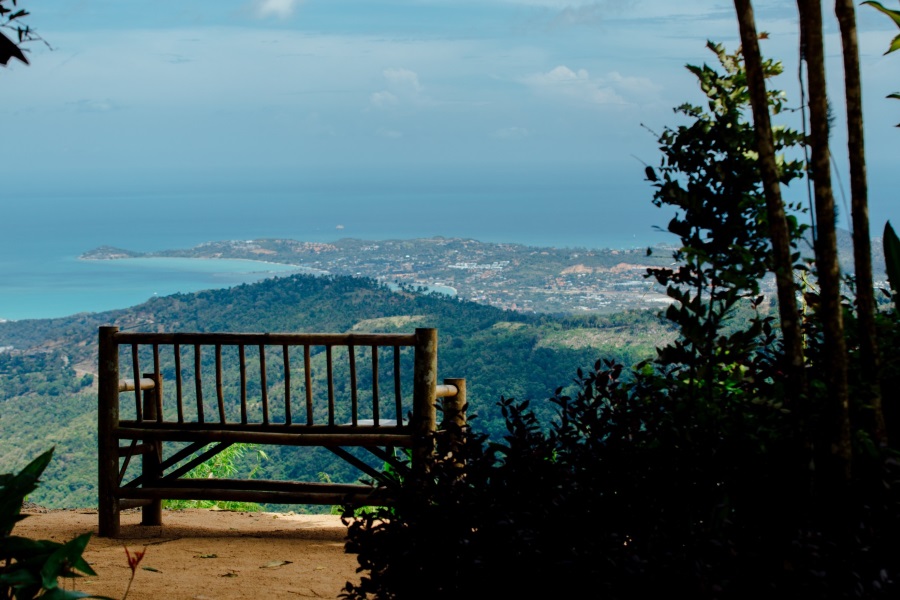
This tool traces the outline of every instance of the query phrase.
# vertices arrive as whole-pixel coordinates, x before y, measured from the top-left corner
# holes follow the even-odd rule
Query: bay
[[[0,226],[0,320],[50,318],[129,307],[159,295],[227,287],[297,271],[291,267],[248,261],[160,259],[85,261],[78,256],[103,244],[139,252],[192,247],[207,241],[279,238],[324,242],[347,238],[374,240],[423,238],[438,235],[545,247],[628,248],[652,245],[666,240],[647,220],[614,207],[600,207],[590,186],[526,187],[467,189],[384,186],[375,190],[362,185],[275,191],[233,190],[141,193],[130,191],[87,193],[19,194],[2,198]]]

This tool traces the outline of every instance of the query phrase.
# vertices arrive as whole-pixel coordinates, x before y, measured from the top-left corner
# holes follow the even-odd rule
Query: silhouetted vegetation
[[[26,497],[38,487],[38,480],[54,454],[52,449],[44,452],[28,464],[18,473],[0,473],[0,598],[22,600],[40,597],[67,600],[76,598],[97,597],[85,593],[67,590],[59,587],[59,577],[77,577],[81,574],[97,575],[82,556],[91,534],[86,533],[64,543],[48,540],[38,540],[12,535],[15,524],[27,516],[20,513]]]
[[[347,550],[358,554],[362,582],[345,587],[345,598],[532,597],[537,582],[549,582],[559,597],[653,598],[669,596],[724,599],[789,598],[894,598],[900,590],[900,566],[894,546],[900,532],[900,466],[896,444],[877,437],[855,326],[845,329],[851,403],[847,422],[853,424],[848,471],[838,473],[828,455],[839,452],[832,392],[829,388],[832,349],[827,346],[817,287],[805,286],[802,319],[804,386],[801,393],[787,371],[781,323],[765,313],[755,314],[740,327],[725,328],[738,310],[761,306],[756,280],[767,271],[762,180],[752,156],[753,134],[741,116],[749,101],[739,53],[728,55],[712,44],[723,70],[691,67],[710,100],[709,111],[690,106],[680,108],[695,124],[662,135],[663,175],[647,172],[657,186],[656,201],[681,209],[669,227],[683,239],[677,268],[651,271],[677,302],[665,313],[681,332],[674,342],[660,345],[656,359],[633,364],[602,359],[588,372],[578,371],[577,391],[558,390],[549,401],[555,408],[551,420],[536,413],[534,402],[501,401],[506,431],[501,443],[469,426],[462,446],[448,449],[440,442],[428,477],[395,482],[401,502],[368,515],[344,514],[350,530]],[[900,364],[891,352],[900,334],[900,315],[895,306],[876,318],[882,350],[881,393],[887,398],[898,383]],[[851,323],[858,309],[847,297],[840,307]],[[781,160],[781,178],[796,172],[798,166]],[[887,431],[896,431],[897,414],[886,413]],[[802,229],[787,227],[795,246]]]

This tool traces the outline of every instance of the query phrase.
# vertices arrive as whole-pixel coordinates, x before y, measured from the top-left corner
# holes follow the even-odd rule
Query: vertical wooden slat
[[[285,386],[284,398],[285,406],[285,425],[290,425],[292,421],[290,391],[290,367],[289,346],[285,344],[283,347],[284,387]]]
[[[456,396],[442,398],[442,411],[443,421],[439,429],[443,431],[443,447],[441,451],[442,455],[449,454],[452,458],[454,466],[460,469],[464,467],[464,463],[462,459],[462,448],[465,442],[467,420],[466,411],[466,380],[461,378],[450,378],[443,381],[444,385],[451,385],[457,388]]]
[[[201,363],[201,349],[200,344],[194,344],[194,364],[195,374],[194,372],[197,410],[198,415],[197,420],[198,423],[204,423],[204,412],[202,394]]]
[[[140,383],[141,373],[139,364],[138,347],[138,343],[133,343],[131,347],[132,352],[133,374],[135,384],[134,395],[135,393],[136,416],[136,420],[139,422],[143,420],[142,399],[142,395],[140,387]]]
[[[335,423],[334,396],[333,371],[332,346],[326,346],[327,370],[327,380],[328,402],[328,424],[332,427]]]
[[[401,355],[401,351],[400,346],[394,346],[393,358],[394,362],[394,378],[395,400],[395,413],[398,426],[402,424],[403,416],[401,377],[400,363]]]
[[[119,352],[115,337],[118,327],[99,327],[98,354],[99,361],[98,386],[98,503],[99,537],[115,537],[119,535],[120,519],[119,503],[117,496],[119,459],[118,452],[118,441],[113,432],[119,425]]]
[[[161,387],[162,377],[160,371],[159,344],[154,343],[153,346],[154,378],[157,383],[157,391],[155,395],[156,403],[156,419],[159,423],[163,422],[162,392]]]
[[[176,382],[177,412],[177,419],[178,423],[184,423],[184,418],[182,384],[181,357],[180,344],[176,343],[173,346],[175,368]]]
[[[222,373],[222,349],[221,344],[215,344],[215,380],[216,378],[215,384],[219,417],[219,421],[222,425],[226,422],[225,413],[223,392]]]
[[[427,471],[427,457],[434,452],[434,438],[437,426],[436,421],[437,352],[437,330],[429,328],[416,328],[416,334],[412,425],[416,439],[412,454],[413,474],[418,477],[423,476]]]
[[[246,372],[245,347],[243,344],[239,344],[239,360],[240,384],[241,424],[247,424],[247,387]]]
[[[371,346],[372,358],[372,385],[373,421],[375,426],[379,426],[379,377],[378,354],[378,346]]]
[[[266,369],[265,348],[264,344],[259,344],[259,351],[260,373],[263,420],[264,425],[269,425],[269,409],[268,402]]]
[[[304,364],[305,386],[306,402],[307,424],[311,426],[314,422],[313,415],[312,391],[310,358],[310,349],[309,345],[304,345]]]
[[[143,440],[143,443],[151,447],[152,451],[141,453],[141,475],[148,484],[160,480],[162,473],[160,466],[162,441]],[[143,394],[144,410],[144,415],[148,421],[154,420],[159,421],[157,410],[160,403],[158,399],[162,392],[162,380],[158,373],[144,373],[142,377],[154,379],[154,387]],[[142,507],[142,515],[141,524],[147,526],[158,526],[162,524],[162,501],[157,498],[152,500],[149,504]],[[154,343],[154,354],[157,349]]]
[[[357,382],[356,364],[355,355],[355,346],[351,345],[348,345],[348,357],[350,373],[351,398],[352,414],[352,426],[358,426],[358,405]]]

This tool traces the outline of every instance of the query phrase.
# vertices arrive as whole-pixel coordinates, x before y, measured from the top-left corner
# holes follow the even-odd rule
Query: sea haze
[[[208,192],[121,194],[109,192],[88,195],[36,194],[21,193],[3,201],[4,216],[0,223],[0,319],[49,318],[128,307],[145,301],[153,296],[231,286],[291,272],[289,267],[244,261],[208,261],[184,259],[88,261],[77,258],[84,252],[105,244],[139,252],[190,247],[208,241],[235,239],[288,238],[306,241],[333,241],[344,237],[375,240],[404,239],[435,236],[475,238],[482,241],[519,243],[535,246],[615,248],[641,247],[669,240],[647,219],[636,220],[625,215],[644,212],[666,223],[659,210],[639,211],[614,203],[602,209],[591,186],[529,186],[435,189],[424,185],[400,190],[348,184],[289,192],[236,189]]]

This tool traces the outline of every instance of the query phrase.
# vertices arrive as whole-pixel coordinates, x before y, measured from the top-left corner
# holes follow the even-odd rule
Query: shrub
[[[39,478],[50,461],[53,453],[52,448],[32,461],[17,474],[0,474],[0,597],[19,600],[38,597],[55,600],[90,597],[101,598],[80,592],[63,590],[58,584],[59,577],[76,577],[80,574],[97,575],[81,556],[90,538],[90,532],[63,543],[46,540],[37,540],[11,535],[16,523],[26,517],[20,514],[26,496],[37,488]]]
[[[346,584],[343,598],[457,598],[472,595],[532,596],[535,582],[545,582],[561,597],[639,598],[682,593],[693,598],[861,598],[896,597],[900,567],[891,546],[900,530],[897,462],[889,457],[869,459],[855,482],[857,494],[846,503],[843,523],[830,522],[825,500],[808,486],[809,461],[793,414],[776,404],[750,395],[731,398],[730,404],[708,403],[706,396],[681,394],[678,373],[638,372],[630,383],[621,382],[621,365],[599,362],[594,371],[579,376],[580,390],[574,397],[554,396],[557,414],[550,426],[542,428],[526,402],[500,401],[508,431],[502,443],[489,443],[486,436],[468,430],[460,455],[437,455],[425,480],[398,482],[398,502],[369,515],[344,514],[349,527],[346,551],[357,554],[362,576],[359,585]]]

